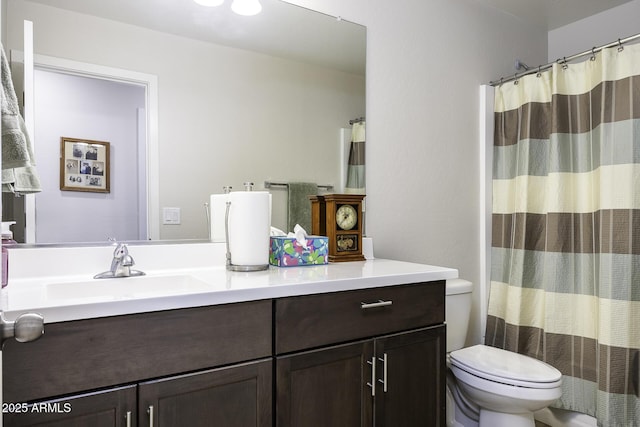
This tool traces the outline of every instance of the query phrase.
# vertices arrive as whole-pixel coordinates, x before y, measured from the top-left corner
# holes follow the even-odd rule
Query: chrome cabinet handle
[[[386,393],[388,390],[388,378],[387,374],[388,372],[387,353],[384,353],[382,358],[378,358],[382,363],[383,361],[383,377],[382,379],[378,379],[379,382],[383,384],[383,391]]]
[[[126,427],[131,427],[131,418],[132,412],[127,410],[125,418],[126,420]]]
[[[6,340],[13,337],[17,341],[23,343],[34,341],[41,337],[44,333],[44,319],[42,315],[35,313],[25,313],[17,317],[15,321],[6,321],[3,314],[0,310],[0,341],[4,342]]]
[[[394,303],[393,302],[392,300],[385,301],[383,300],[379,300],[379,301],[371,303],[369,303],[361,302],[361,309],[367,309],[381,307],[390,306]]]
[[[154,426],[154,407],[153,405],[149,405],[147,412],[149,415],[149,426],[152,427]]]
[[[365,384],[371,387],[371,396],[375,398],[375,389],[376,383],[375,385],[376,373],[376,358],[374,355],[371,359],[366,362],[370,365],[371,365],[371,372],[372,370],[371,377],[371,382],[368,382]]]

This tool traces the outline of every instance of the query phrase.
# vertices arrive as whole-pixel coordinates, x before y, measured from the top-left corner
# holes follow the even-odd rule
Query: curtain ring
[[[563,59],[561,63],[562,65],[562,69],[565,70],[568,68],[568,63],[567,65],[566,57],[563,57]]]
[[[500,86],[502,86],[504,78],[502,77],[500,77]]]
[[[516,85],[520,84],[519,83],[518,75],[519,74],[515,73],[513,78],[514,80],[513,84]]]
[[[624,49],[624,48],[620,39],[618,39],[618,52],[622,52]]]
[[[590,58],[591,61],[595,61],[596,59],[596,50],[595,52],[596,47],[593,47],[591,51],[592,52],[592,56]]]
[[[541,77],[541,67],[539,64],[538,69],[536,76],[537,77],[539,77],[537,78]]]

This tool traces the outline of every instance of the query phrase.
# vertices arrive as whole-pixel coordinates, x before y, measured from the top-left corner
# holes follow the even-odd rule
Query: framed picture
[[[60,189],[64,191],[74,191],[110,193],[110,144],[107,142],[61,137],[60,174]]]

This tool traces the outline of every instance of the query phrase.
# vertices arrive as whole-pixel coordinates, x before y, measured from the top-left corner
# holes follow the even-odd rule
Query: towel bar
[[[265,188],[278,187],[288,187],[288,183],[266,181],[264,182],[264,186]],[[319,188],[327,190],[331,190],[333,189],[333,185],[328,184],[326,185],[318,185],[318,189]]]

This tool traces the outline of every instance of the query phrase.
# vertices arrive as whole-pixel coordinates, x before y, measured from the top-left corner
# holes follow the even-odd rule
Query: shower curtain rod
[[[490,81],[488,85],[497,86],[508,82],[515,81],[524,76],[535,73],[539,73],[549,69],[556,63],[561,64],[565,64],[576,59],[589,55],[595,56],[594,55],[604,49],[612,47],[618,46],[620,50],[623,49],[623,44],[640,38],[640,34],[635,35],[606,44],[599,47],[594,47],[590,50],[586,51],[567,57],[560,58],[553,62],[538,66],[539,67],[530,67],[530,69],[521,73],[516,73],[512,76],[507,78],[502,77],[498,80]]]
[[[352,119],[354,120],[349,120],[349,124],[352,125],[355,123],[360,123],[364,121],[365,121],[365,117],[359,117],[361,118]]]

